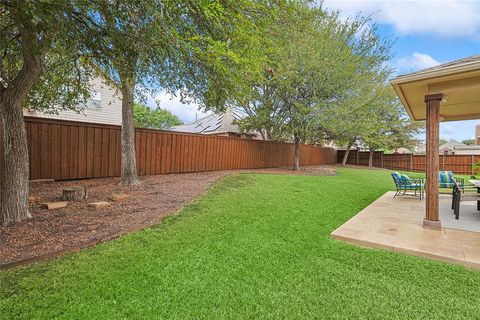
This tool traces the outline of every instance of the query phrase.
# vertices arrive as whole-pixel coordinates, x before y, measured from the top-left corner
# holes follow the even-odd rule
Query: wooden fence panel
[[[94,176],[94,156],[95,132],[95,128],[93,127],[87,127],[86,130],[86,167],[87,169],[86,178],[93,178]]]
[[[394,170],[412,171],[419,172],[425,172],[425,155],[401,154],[382,154],[382,151],[374,154],[373,166],[377,167]],[[439,160],[439,169],[443,171],[451,171],[455,173],[468,175],[472,174],[472,164],[476,162],[480,161],[480,155],[440,155]],[[357,152],[357,150],[351,150],[347,160],[347,164],[352,164],[356,165],[358,159],[358,165],[363,166],[368,166],[368,156],[369,152]],[[338,150],[337,155],[337,162],[341,163],[346,150]]]
[[[356,150],[350,150],[347,160],[346,164],[351,165],[358,165],[357,160],[360,160],[360,156],[358,151]],[[337,153],[337,158],[338,163],[341,163],[345,154],[345,150],[338,150]],[[368,161],[367,164],[368,166]]]
[[[262,168],[292,165],[294,148],[292,144],[224,137],[177,133],[156,130],[136,129],[135,139],[137,168],[139,175],[208,171]],[[120,176],[121,172],[121,128],[117,126],[25,117],[30,164],[30,179],[52,179],[61,180]],[[302,165],[333,164],[337,159],[336,150],[308,145],[300,145],[300,160]],[[0,139],[0,150],[3,154],[3,145]],[[0,125],[0,134],[3,132]]]
[[[473,156],[469,155],[444,155],[440,157],[440,166],[441,170],[452,171],[461,174],[471,174],[472,172]]]
[[[425,172],[426,168],[425,155],[413,155],[412,162],[412,171],[419,172]]]
[[[77,174],[76,178],[85,178],[86,176],[87,169],[86,168],[87,157],[86,156],[86,128],[82,127],[78,127],[78,143],[77,145],[78,147],[76,155],[77,155]],[[115,140],[113,143],[113,147],[115,147]]]
[[[410,160],[411,156],[410,154],[384,154],[383,159],[383,164],[384,168],[394,170],[410,170],[411,166],[410,164],[411,164]]]

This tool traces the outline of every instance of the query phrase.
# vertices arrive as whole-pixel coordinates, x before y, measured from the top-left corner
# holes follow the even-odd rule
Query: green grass
[[[176,319],[256,319],[260,318],[291,319],[317,318],[360,319],[435,319],[480,318],[480,273],[461,267],[390,252],[360,248],[330,239],[329,233],[392,187],[393,183],[387,171],[377,170],[340,169],[338,176],[322,177],[243,174],[226,178],[214,186],[208,194],[159,225],[86,250],[44,263],[0,272],[0,318],[9,319],[131,319],[171,318]]]

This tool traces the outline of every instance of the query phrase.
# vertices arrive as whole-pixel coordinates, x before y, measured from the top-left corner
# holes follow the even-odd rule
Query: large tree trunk
[[[124,77],[121,84],[122,88],[122,120],[121,143],[121,149],[122,153],[121,158],[121,185],[137,185],[141,183],[138,177],[136,163],[135,140],[135,131],[133,111],[134,94],[135,80],[130,77]]]
[[[370,149],[369,152],[369,168],[372,168],[373,167],[373,163],[374,151],[375,151],[374,149]]]
[[[300,170],[300,140],[295,134],[294,139],[294,170]]]
[[[0,109],[2,109],[0,120],[2,122],[3,136],[3,157],[0,180],[0,222],[4,225],[31,217],[28,208],[29,182],[29,165],[27,139],[22,111],[22,101],[18,101],[16,96],[5,97],[5,95],[0,98]]]
[[[39,53],[35,55],[28,52],[24,55],[25,59],[22,69],[14,80],[11,81],[7,87],[0,90],[0,119],[3,138],[2,143],[3,150],[0,173],[0,223],[4,225],[31,217],[28,208],[29,182],[29,162],[27,138],[23,114],[23,107],[24,101],[35,83],[39,79],[43,66],[43,56]]]
[[[347,148],[345,152],[342,160],[342,164],[340,165],[345,166],[346,166],[346,165],[350,151],[351,148],[353,144],[351,143],[350,142],[347,146]]]

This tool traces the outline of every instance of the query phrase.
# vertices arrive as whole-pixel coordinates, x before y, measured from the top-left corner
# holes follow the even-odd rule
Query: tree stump
[[[78,187],[68,187],[63,189],[62,200],[67,201],[82,201],[84,198],[84,188]]]

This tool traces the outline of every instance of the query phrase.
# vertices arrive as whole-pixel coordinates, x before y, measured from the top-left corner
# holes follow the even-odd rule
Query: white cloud
[[[347,16],[353,16],[360,11],[365,16],[372,16],[373,20],[379,23],[391,24],[398,35],[419,34],[430,34],[442,37],[461,37],[474,39],[478,40],[478,35],[480,31],[480,1],[456,0],[433,0],[429,1],[423,0],[408,1],[402,0],[379,1],[365,0],[324,0],[325,7],[332,9],[338,9],[342,10],[342,15]]]
[[[184,123],[188,123],[192,122],[196,120],[196,118],[200,118],[208,114],[202,110],[199,110],[199,106],[194,103],[190,103],[186,104],[181,102],[179,97],[172,96],[163,90],[162,92],[153,98],[149,96],[147,103],[150,107],[154,108],[158,106],[157,105],[172,112],[174,114],[178,116]]]
[[[431,67],[432,67],[441,63],[429,55],[424,53],[415,52],[411,55],[402,57],[403,58],[398,59],[396,63],[394,63],[394,67],[400,72],[408,72],[415,71]]]
[[[440,137],[444,138],[442,139],[450,140],[455,138],[455,134],[456,130],[455,131],[455,126],[449,123],[441,123],[440,128]]]
[[[444,139],[449,140],[454,139],[458,141],[462,141],[468,139],[473,139],[475,136],[475,124],[479,124],[478,120],[469,120],[468,121],[440,122],[440,137]]]

